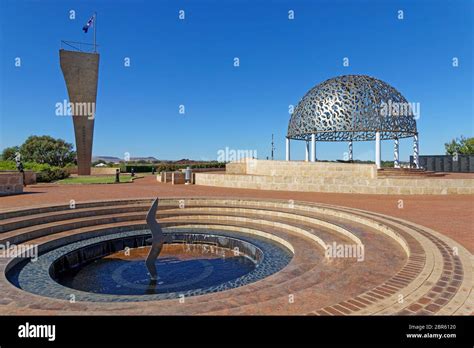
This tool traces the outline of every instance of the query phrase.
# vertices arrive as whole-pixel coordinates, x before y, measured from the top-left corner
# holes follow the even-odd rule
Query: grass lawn
[[[64,184],[113,184],[115,181],[115,175],[102,175],[98,176],[75,176],[60,180],[55,183]],[[133,181],[130,174],[120,174],[120,183],[127,183]],[[136,174],[135,179],[139,177]]]

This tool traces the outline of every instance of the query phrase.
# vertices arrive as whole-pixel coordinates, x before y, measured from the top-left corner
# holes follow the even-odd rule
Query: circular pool
[[[293,254],[286,246],[275,241],[261,237],[226,231],[209,231],[196,229],[178,229],[171,232],[165,232],[166,240],[162,251],[156,262],[158,276],[158,280],[151,280],[144,262],[150,248],[150,230],[140,230],[115,233],[88,239],[58,247],[39,256],[37,260],[20,263],[10,269],[7,276],[11,283],[28,292],[48,297],[86,301],[136,301],[168,299],[199,295],[236,288],[262,279],[284,268],[290,261]]]

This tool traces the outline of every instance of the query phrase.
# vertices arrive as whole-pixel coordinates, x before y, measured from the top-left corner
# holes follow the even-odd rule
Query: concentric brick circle
[[[78,254],[88,247],[96,248],[107,243],[107,248],[111,245],[119,245],[119,249],[135,245],[146,246],[146,239],[150,237],[150,230],[141,230],[117,233],[88,239],[68,244],[40,255],[37,260],[28,262],[22,268],[12,269],[9,273],[15,271],[18,281],[17,287],[34,294],[60,299],[69,299],[72,295],[76,301],[109,302],[124,302],[153,301],[201,295],[230,289],[246,285],[264,278],[284,268],[291,261],[292,253],[281,244],[261,238],[254,238],[224,231],[214,231],[210,235],[206,230],[194,229],[181,229],[172,233],[165,231],[166,243],[175,243],[179,241],[185,241],[187,237],[192,236],[193,245],[200,243],[210,243],[215,242],[216,248],[225,248],[236,251],[240,255],[249,259],[255,264],[255,268],[248,273],[234,279],[223,282],[216,281],[216,285],[196,288],[191,286],[196,279],[188,279],[189,289],[177,292],[167,292],[152,294],[144,293],[140,295],[119,295],[90,292],[65,286],[59,283],[55,278],[55,269],[64,267],[64,263],[72,269],[71,260],[78,260],[78,267],[89,262],[88,257],[97,258],[96,253],[89,250]],[[109,253],[118,251],[105,248]],[[147,286],[142,286],[142,290],[149,290]],[[119,283],[123,284],[127,280],[122,279]]]
[[[294,256],[286,267],[268,277],[246,285],[224,291],[188,297],[183,301],[172,299],[132,303],[104,303],[89,301],[69,301],[32,294],[14,286],[6,279],[6,272],[21,260],[17,258],[0,258],[0,288],[5,296],[0,304],[3,313],[10,314],[171,314],[276,314],[350,315],[355,314],[443,314],[470,315],[473,311],[473,270],[472,255],[461,245],[436,231],[393,217],[356,209],[329,205],[294,201],[233,198],[167,198],[161,200],[157,218],[166,229],[203,229],[207,231],[223,231],[278,240],[293,252]],[[77,204],[73,210],[67,205],[46,206],[0,213],[0,243],[35,244],[42,254],[71,243],[112,234],[146,228],[145,215],[151,203],[151,199],[88,202]]]

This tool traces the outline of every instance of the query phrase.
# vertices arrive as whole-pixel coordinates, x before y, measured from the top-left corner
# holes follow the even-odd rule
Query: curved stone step
[[[61,211],[66,211],[71,210],[70,204],[60,204],[58,205],[43,205],[21,209],[16,208],[0,210],[0,222],[7,219],[38,214]],[[88,202],[76,203],[75,205],[76,209],[98,207],[107,207],[119,205],[147,204],[151,205],[152,199],[139,199],[117,200],[92,201]]]
[[[87,210],[85,217],[82,217],[82,211],[75,211],[67,214],[70,219],[65,222],[57,219],[57,215],[55,212],[53,222],[32,226],[30,225],[36,221],[32,218],[29,226],[1,234],[3,244],[7,241],[16,244],[23,242],[29,239],[38,237],[47,233],[55,233],[69,228],[96,225],[112,222],[118,222],[127,220],[138,220],[144,218],[143,214],[125,213],[104,214],[99,217],[94,215],[90,216],[91,211]],[[256,219],[272,218],[273,221],[282,221],[295,224],[298,220],[303,220],[313,224],[320,229],[324,227],[342,234],[358,244],[362,244],[359,238],[346,229],[337,224],[322,220],[295,214],[298,212],[292,209],[291,213],[252,209],[246,207],[245,210],[233,208],[221,208],[217,207],[174,209],[169,207],[158,212],[157,216],[160,220],[164,218],[176,216],[192,215],[195,217],[203,216],[201,212],[212,211],[213,215],[219,217],[224,215],[219,213],[225,212],[234,216],[250,216]],[[326,245],[317,240],[323,248]],[[138,206],[133,206],[134,211]],[[138,211],[142,211],[141,206]],[[308,224],[306,227],[310,228]]]

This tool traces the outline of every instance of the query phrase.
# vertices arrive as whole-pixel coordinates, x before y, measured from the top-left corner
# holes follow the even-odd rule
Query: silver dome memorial
[[[308,91],[294,109],[289,122],[286,140],[286,160],[290,161],[290,139],[306,141],[306,160],[316,161],[316,141],[347,141],[349,145],[348,158],[351,162],[353,158],[352,145],[353,141],[376,141],[375,154],[375,163],[379,169],[381,165],[381,140],[394,140],[394,166],[399,167],[399,138],[414,137],[413,149],[416,168],[418,165],[418,134],[416,122],[416,113],[413,106],[394,88],[388,84],[375,78],[364,75],[345,75],[329,79],[317,85]],[[311,159],[310,156],[310,143],[311,145]]]

